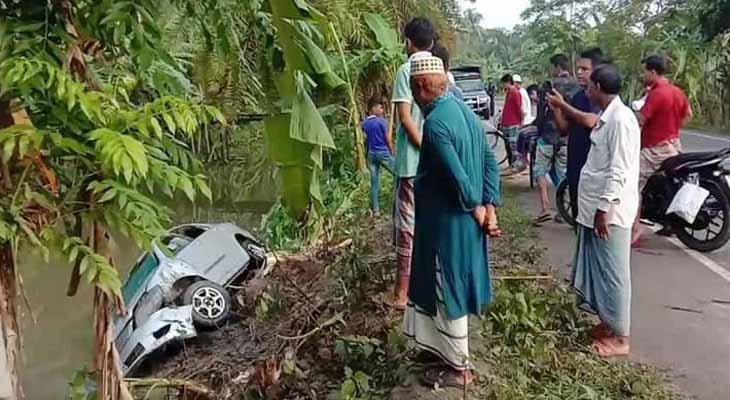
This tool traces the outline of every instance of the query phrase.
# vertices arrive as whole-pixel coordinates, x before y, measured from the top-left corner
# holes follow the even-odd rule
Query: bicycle
[[[529,150],[529,178],[530,188],[534,189],[536,181],[535,174],[535,167],[537,152],[537,137],[531,137],[529,141],[529,146],[528,144]]]
[[[576,222],[574,218],[573,211],[573,206],[571,197],[569,193],[568,182],[565,178],[559,185],[556,190],[555,199],[556,204],[559,214],[562,218],[565,221],[572,226],[575,226]]]
[[[508,161],[512,159],[512,152],[508,140],[502,131],[495,127],[494,130],[486,130],[487,142],[489,146],[493,149],[498,160],[498,164],[501,165]],[[500,158],[499,154],[504,154],[504,157]]]

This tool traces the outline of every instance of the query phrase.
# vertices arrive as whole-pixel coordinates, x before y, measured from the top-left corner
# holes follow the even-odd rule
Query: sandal
[[[534,218],[533,222],[536,224],[541,224],[549,221],[554,217],[549,213],[544,213]]]
[[[473,379],[469,380],[464,376],[450,368],[438,368],[436,369],[432,369],[426,372],[422,378],[424,383],[429,386],[434,387],[445,388],[449,387],[463,390],[466,386],[472,383]]]

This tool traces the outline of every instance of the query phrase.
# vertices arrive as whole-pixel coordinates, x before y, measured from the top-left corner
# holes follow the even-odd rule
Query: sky
[[[511,29],[517,24],[521,22],[520,15],[530,4],[530,0],[477,0],[473,3],[466,0],[460,0],[462,9],[475,8],[483,17],[482,25],[488,28],[504,28]]]

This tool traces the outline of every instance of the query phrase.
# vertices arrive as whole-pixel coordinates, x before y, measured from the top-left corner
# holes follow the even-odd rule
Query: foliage
[[[189,90],[182,65],[166,51],[155,17],[157,3],[149,1],[98,2],[57,0],[52,2],[1,2],[3,24],[0,30],[0,81],[3,115],[15,113],[18,124],[1,128],[3,188],[1,194],[0,246],[17,251],[21,244],[61,252],[74,264],[68,292],[74,294],[81,278],[95,286],[96,371],[100,398],[129,398],[116,366],[118,356],[113,349],[110,325],[114,311],[123,312],[119,277],[111,262],[108,245],[110,229],[119,232],[144,246],[163,231],[170,218],[170,210],[162,204],[161,192],[171,199],[179,192],[192,201],[198,192],[210,199],[211,191],[203,174],[201,163],[194,158],[184,141],[192,141],[200,125],[226,121],[216,108],[194,101],[194,97],[182,92]],[[7,299],[11,310],[3,313],[3,334],[12,334],[14,299]],[[2,265],[3,270],[15,274],[13,261],[10,265]],[[4,288],[5,293],[15,293],[15,288]]]
[[[686,1],[622,0],[609,0],[595,1],[533,0],[530,6],[523,14],[524,23],[515,27],[512,31],[484,29],[479,25],[480,17],[474,10],[466,12],[463,18],[469,29],[462,34],[458,60],[474,62],[483,65],[491,80],[506,72],[520,73],[528,82],[539,82],[549,76],[548,58],[553,54],[561,52],[575,60],[581,50],[599,45],[612,61],[618,65],[625,78],[624,99],[632,100],[642,96],[645,89],[640,76],[640,61],[649,54],[663,54],[673,59],[672,79],[685,90],[692,104],[695,115],[695,123],[730,126],[729,87],[730,69],[726,19],[721,18],[728,10],[727,1],[695,0]]]

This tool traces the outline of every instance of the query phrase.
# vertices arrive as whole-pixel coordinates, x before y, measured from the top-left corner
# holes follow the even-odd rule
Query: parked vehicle
[[[485,119],[489,119],[492,114],[491,99],[482,78],[481,67],[474,65],[464,65],[451,68],[450,71],[453,74],[456,86],[462,91],[464,98],[464,102],[468,105],[480,116]]]
[[[266,274],[270,268],[267,262],[265,247],[248,232],[231,223],[216,224],[188,224],[173,228],[164,236],[154,242],[151,251],[143,254],[130,272],[122,291],[128,315],[116,318],[114,329],[115,339],[120,355],[122,372],[126,375],[132,373],[148,355],[171,341],[187,339],[197,335],[197,328],[213,328],[225,321],[231,311],[231,298],[227,288],[232,284],[249,278]]]
[[[692,249],[703,252],[710,252],[720,248],[730,241],[730,148],[718,151],[684,153],[666,160],[657,173],[650,178],[642,193],[642,202],[641,215],[643,220],[671,227],[673,232],[681,242]],[[692,224],[673,214],[666,215],[666,211],[680,188],[687,182],[693,182],[710,192]],[[572,206],[567,191],[567,185],[561,185],[556,194],[556,199],[562,218],[574,224],[570,210]]]

